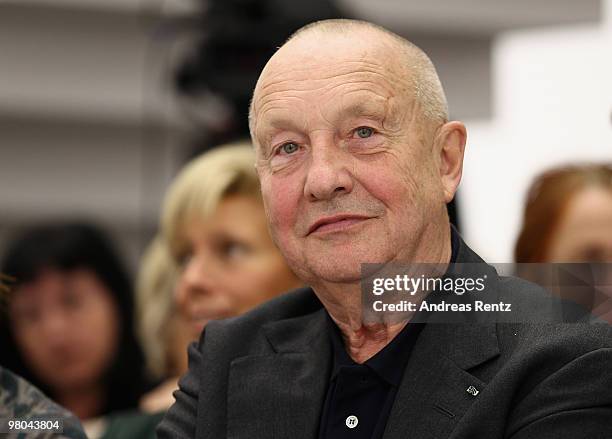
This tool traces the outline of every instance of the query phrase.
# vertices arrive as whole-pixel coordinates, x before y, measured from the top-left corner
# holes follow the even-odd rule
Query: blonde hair
[[[188,223],[195,219],[205,219],[213,213],[224,197],[233,194],[244,194],[260,197],[259,183],[254,166],[255,158],[251,143],[242,142],[234,144],[220,146],[199,156],[190,162],[181,170],[168,189],[163,203],[161,217],[161,230],[148,247],[142,259],[136,287],[136,303],[138,315],[138,334],[144,350],[148,370],[154,378],[162,378],[170,373],[172,367],[169,349],[173,334],[169,327],[172,318],[175,314],[174,289],[180,273],[180,255],[185,242],[184,232]]]
[[[163,206],[161,219],[162,235],[169,248],[170,254],[178,263],[184,242],[184,232],[188,223],[196,218],[204,220],[214,212],[222,199],[231,194],[245,194],[260,197],[260,187],[255,168],[255,155],[251,144],[246,142],[221,146],[203,154],[185,166],[169,188]]]
[[[136,284],[136,308],[138,320],[137,334],[143,347],[147,368],[152,377],[158,379],[163,378],[167,373],[169,368],[167,348],[170,334],[166,325],[172,315],[174,308],[173,298],[175,285],[178,278],[178,268],[171,257],[161,237],[156,236],[146,250],[143,256]]]

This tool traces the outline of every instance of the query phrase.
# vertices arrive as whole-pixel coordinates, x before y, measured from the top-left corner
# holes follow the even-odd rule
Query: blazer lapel
[[[448,437],[463,416],[487,385],[467,371],[499,355],[499,348],[494,321],[477,313],[467,314],[457,314],[456,323],[444,323],[444,316],[438,322],[435,317],[428,323],[421,334],[408,363],[385,430],[384,439],[404,439],[408,437],[415,439],[443,439]],[[493,298],[497,296],[496,280],[497,275],[494,269],[489,266],[460,239],[458,253],[456,262],[466,264],[465,269],[488,274],[490,285],[487,295]],[[455,295],[449,300],[461,302],[461,297]]]
[[[433,323],[427,325],[421,334],[409,361],[385,430],[384,439],[404,439],[408,437],[416,439],[434,438],[439,439],[447,438],[462,417],[484,388],[486,384],[466,371],[498,355],[499,351],[495,328],[495,324],[439,324]]]
[[[296,318],[269,323],[262,328],[274,352],[237,358],[231,364],[229,374],[227,434],[231,439],[271,438],[316,439],[331,367],[331,347],[324,308],[310,314]],[[466,322],[461,324],[428,323],[420,335],[406,369],[385,429],[384,439],[443,439],[448,437],[486,385],[469,373],[469,369],[483,363],[499,354],[495,325],[490,322]],[[484,262],[461,240],[457,262],[480,263]]]
[[[310,315],[271,323],[263,326],[263,331],[275,352],[271,354],[246,356],[232,361],[230,368],[228,395],[228,437],[233,439],[246,438],[270,438],[315,439],[318,435],[319,420],[327,386],[331,361],[331,345],[327,334],[325,311],[322,309]]]

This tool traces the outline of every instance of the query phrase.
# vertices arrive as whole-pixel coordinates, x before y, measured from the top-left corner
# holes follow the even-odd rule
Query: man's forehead
[[[377,39],[373,32],[361,32],[354,34],[344,34],[312,32],[291,40],[279,49],[268,62],[261,75],[260,80],[263,83],[285,77],[295,77],[306,76],[315,69],[324,73],[328,70],[331,75],[336,71],[351,70],[350,63],[362,63],[375,69],[386,70],[393,70],[395,53],[386,35],[384,40]]]
[[[346,82],[360,82],[369,83],[371,88],[395,88],[405,92],[408,79],[408,72],[400,66],[397,60],[397,50],[390,44],[374,39],[371,32],[356,39],[351,39],[351,35],[342,34],[338,35],[316,34],[309,36],[301,36],[295,40],[291,40],[272,57],[262,72],[256,87],[253,98],[254,110],[258,111],[261,101],[280,91],[294,91],[298,93],[303,89],[324,88],[326,84],[333,85],[334,79]]]
[[[316,98],[329,92],[336,91],[348,92],[353,88],[357,89],[353,91],[372,92],[388,96],[394,95],[398,93],[406,81],[405,77],[388,70],[384,65],[364,60],[352,62],[346,62],[335,60],[329,60],[311,67],[298,66],[279,70],[261,80],[255,96],[256,104],[260,104],[269,100],[275,100],[280,97],[283,92],[295,97],[300,96],[304,97],[309,94]]]

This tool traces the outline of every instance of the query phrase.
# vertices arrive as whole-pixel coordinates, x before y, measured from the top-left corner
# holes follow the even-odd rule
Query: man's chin
[[[361,267],[361,263],[339,259],[333,260],[322,259],[310,264],[309,271],[312,277],[318,282],[347,283],[357,283],[361,281],[362,276]]]
[[[334,247],[326,246],[307,246],[298,258],[287,258],[295,273],[307,284],[313,284],[319,282],[350,283],[359,283],[364,275],[362,268],[364,263],[380,263],[390,259],[388,253],[375,250],[381,247],[370,241],[365,245],[358,246],[352,245]]]

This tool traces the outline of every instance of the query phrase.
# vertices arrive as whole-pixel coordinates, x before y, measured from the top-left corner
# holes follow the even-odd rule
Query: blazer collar
[[[274,321],[263,325],[262,330],[276,353],[283,353],[310,352],[317,349],[322,348],[331,346],[327,334],[326,311],[321,305],[320,309],[310,314],[278,321]],[[318,300],[310,287],[304,294],[311,294],[315,300]],[[321,343],[321,338],[325,338],[326,343]]]
[[[332,353],[325,312],[322,306],[310,314],[264,324],[262,330],[273,350],[273,354],[248,356],[233,361],[230,372],[230,385],[233,389],[228,404],[228,434],[235,438],[268,437],[316,438],[330,373]],[[448,437],[458,422],[487,385],[469,372],[472,369],[500,354],[494,322],[469,322],[456,324],[428,323],[420,335],[403,375],[402,381],[384,433],[384,439],[401,439],[409,432],[412,437],[434,437],[441,439]],[[485,263],[460,238],[456,263]],[[317,300],[312,289],[302,292]],[[243,410],[248,410],[249,417],[242,416]]]
[[[435,317],[430,325],[430,336],[434,336],[440,340],[435,345],[443,347],[443,354],[463,370],[467,370],[480,364],[499,354],[499,349],[495,323],[490,316],[480,313],[470,313],[469,319],[446,325],[437,323]],[[498,291],[497,287],[498,277],[496,270],[476,254],[463,240],[456,230],[451,226],[457,238],[456,261],[458,265],[454,271],[475,276],[486,274],[488,289],[486,294],[493,298],[497,297]],[[465,296],[451,295],[450,300],[459,303],[472,296],[468,292]]]
[[[471,373],[472,369],[497,356],[499,351],[494,325],[490,324],[480,326],[469,323],[456,325],[428,324],[423,331],[407,366],[385,429],[383,439],[402,439],[406,437],[444,439],[449,437],[464,415],[477,400],[481,392],[486,391],[486,383]]]
[[[329,378],[331,363],[331,345],[326,326],[326,312],[322,307],[310,314],[294,318],[271,322],[262,326],[263,333],[271,345],[273,352],[265,354],[250,355],[233,360],[230,366],[228,390],[227,436],[237,439],[244,439],[258,437],[271,437],[299,439],[313,439],[317,437],[321,413]],[[303,292],[311,295],[316,299],[312,290]]]
[[[404,373],[403,379],[385,429],[384,439],[398,439],[406,437],[408,432],[411,437],[444,439],[448,437],[466,412],[486,388],[486,384],[470,372],[475,368],[500,354],[495,322],[475,313],[463,322],[459,320],[455,323],[436,323],[435,319],[426,325],[420,336]],[[470,270],[474,269],[489,274],[490,288],[487,294],[497,295],[497,274],[494,268],[488,265],[459,238],[456,262],[460,264],[467,264],[465,269]],[[461,302],[460,295],[453,298]]]

